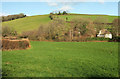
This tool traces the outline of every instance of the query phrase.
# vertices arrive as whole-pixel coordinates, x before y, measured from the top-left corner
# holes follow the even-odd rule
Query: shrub
[[[51,15],[49,15],[49,17],[52,21],[53,20],[53,16]]]
[[[6,26],[2,27],[2,35],[3,37],[10,36],[16,36],[17,35],[17,31],[16,31],[11,27]]]
[[[94,37],[92,38],[87,38],[88,41],[109,41],[110,39],[109,38],[99,37]]]
[[[111,42],[120,42],[120,36],[115,36],[117,37],[112,37],[114,38],[108,40]]]
[[[25,38],[29,38],[31,40],[38,40],[42,41],[46,39],[45,38],[47,33],[47,28],[44,28],[42,24],[37,30],[26,31],[22,32],[22,34],[18,37]],[[47,26],[46,25],[46,27],[47,27]]]
[[[37,31],[38,30],[32,30],[30,31],[26,31],[22,32],[22,33],[21,37],[24,38],[29,38],[31,40],[38,40]]]

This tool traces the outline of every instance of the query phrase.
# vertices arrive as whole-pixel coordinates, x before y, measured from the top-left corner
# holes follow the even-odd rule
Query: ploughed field
[[[31,41],[31,48],[26,50],[21,50],[7,51],[3,51],[2,54],[2,62],[3,76],[12,77],[118,77],[118,43],[110,42],[47,42]]]

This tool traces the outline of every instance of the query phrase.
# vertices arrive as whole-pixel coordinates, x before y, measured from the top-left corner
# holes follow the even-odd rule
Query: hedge
[[[6,39],[2,39],[2,50],[7,50],[20,49],[26,49],[30,47],[30,43],[28,39],[20,40],[14,40]]]

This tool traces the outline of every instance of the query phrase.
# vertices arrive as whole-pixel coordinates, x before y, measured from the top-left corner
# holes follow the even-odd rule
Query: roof
[[[107,29],[103,29],[99,31],[101,31],[101,34],[111,34]]]

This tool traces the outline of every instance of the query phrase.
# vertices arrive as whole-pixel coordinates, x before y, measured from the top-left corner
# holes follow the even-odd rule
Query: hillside
[[[18,33],[22,33],[20,32],[30,30],[37,29],[40,25],[48,23],[50,20],[49,15],[37,15],[35,16],[29,16],[27,17],[14,20],[5,22],[2,23],[3,27],[5,26],[9,26],[14,28]],[[114,19],[118,17],[119,16],[115,16],[103,15],[94,15],[80,14],[72,14],[68,15],[61,15],[57,16],[59,15],[56,16],[60,18],[66,19],[67,16],[69,21],[73,18],[78,17],[91,18],[93,20],[100,16],[100,17],[107,18],[108,18],[108,23],[111,23]]]
[[[36,16],[29,16],[27,17],[14,20],[5,22],[2,23],[2,26],[7,26],[14,27],[15,30],[19,33],[21,33],[23,31],[32,30],[37,28],[42,24],[44,24],[48,22],[49,21],[51,20],[49,19],[48,15],[38,15]]]
[[[81,14],[72,14],[70,15],[61,15],[60,17],[64,18],[64,20],[67,16],[69,19],[69,20],[73,18],[74,18],[78,17],[76,18],[80,17],[87,18],[92,18],[90,19],[94,20],[98,17],[103,17],[103,19],[106,18],[108,19],[108,23],[110,23],[116,18],[118,18],[118,16],[114,16],[104,15],[93,15]]]

